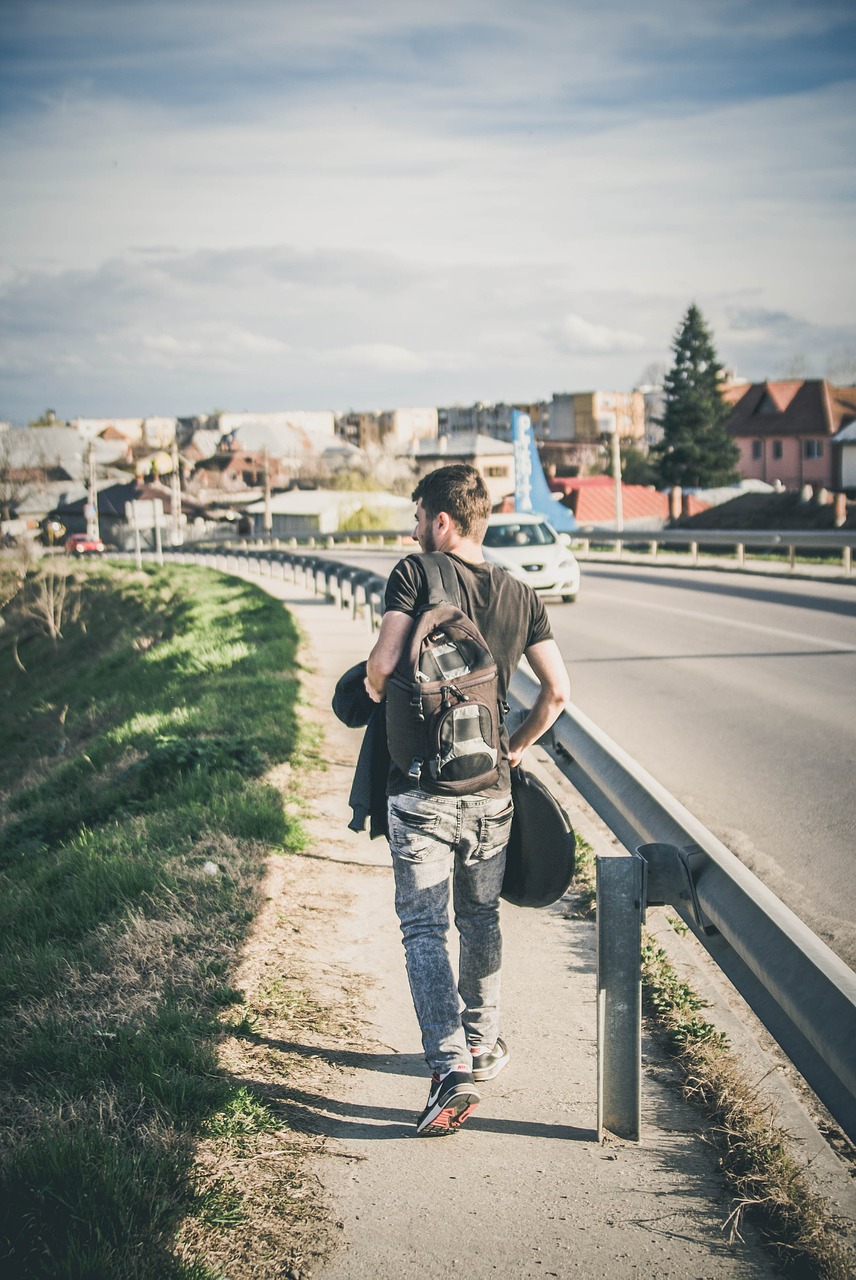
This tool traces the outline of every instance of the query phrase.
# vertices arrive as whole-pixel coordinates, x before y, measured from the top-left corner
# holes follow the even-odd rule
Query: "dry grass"
[[[740,1235],[744,1222],[753,1222],[785,1273],[796,1280],[853,1280],[856,1258],[827,1201],[812,1191],[808,1173],[791,1152],[790,1137],[775,1123],[775,1115],[748,1080],[726,1037],[701,1015],[706,1003],[677,974],[665,953],[643,932],[642,976],[647,1018],[655,1035],[671,1054],[679,1070],[683,1092],[708,1120],[702,1136],[716,1149],[721,1175],[730,1195],[730,1208],[722,1227],[732,1240]],[[585,846],[577,860],[575,912],[592,916],[596,910],[596,866],[593,852]]]
[[[330,896],[321,879],[330,873],[311,858],[271,859],[263,888],[265,899],[234,978],[245,996],[242,1006],[223,1015],[224,1032],[219,1051],[220,1068],[233,1087],[232,1103],[213,1119],[195,1154],[200,1211],[185,1219],[178,1233],[178,1258],[201,1263],[210,1274],[236,1280],[302,1280],[330,1251],[336,1234],[332,1210],[310,1165],[326,1154],[324,1101],[332,1092],[330,1081],[338,1070],[325,1050],[360,1045],[360,987],[323,979],[317,961],[329,936]]]
[[[678,1065],[685,1096],[702,1111],[708,1122],[703,1136],[718,1152],[720,1169],[730,1195],[730,1211],[723,1225],[730,1241],[740,1237],[744,1222],[751,1222],[776,1255],[784,1274],[802,1280],[850,1280],[856,1259],[826,1200],[812,1191],[808,1173],[792,1153],[788,1135],[776,1122],[774,1110],[762,1100],[758,1088],[748,1084],[741,1064],[723,1035],[699,1014],[705,1003],[680,979],[662,949],[646,938],[643,947],[643,983],[649,1017]]]

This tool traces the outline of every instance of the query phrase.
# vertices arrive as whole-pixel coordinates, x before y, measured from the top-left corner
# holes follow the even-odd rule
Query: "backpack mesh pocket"
[[[491,745],[493,730],[491,715],[487,707],[479,703],[469,702],[452,708],[441,720],[438,729],[438,753],[430,762],[430,770],[435,781],[456,782],[478,777],[497,766],[498,753]]]

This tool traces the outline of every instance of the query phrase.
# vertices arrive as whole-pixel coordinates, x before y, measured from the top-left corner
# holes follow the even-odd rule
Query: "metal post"
[[[598,1052],[597,1087],[597,1123],[599,1140],[605,1130],[625,1140],[639,1141],[641,1106],[641,928],[644,909],[644,859],[637,854],[626,856],[602,856],[596,858],[597,894],[597,1029]]]
[[[153,511],[155,542],[156,560],[159,567],[163,567],[164,561],[161,531],[161,517],[163,508],[161,502],[156,499],[153,503]]]
[[[140,530],[136,502],[130,502],[132,514],[135,554],[135,563],[138,570],[142,570],[142,560]]]

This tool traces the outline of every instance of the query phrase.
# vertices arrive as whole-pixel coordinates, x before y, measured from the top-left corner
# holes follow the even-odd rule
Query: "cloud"
[[[399,345],[391,343],[354,344],[333,354],[346,364],[362,366],[369,369],[380,371],[413,372],[422,371],[429,367],[430,362],[426,357]]]
[[[50,400],[145,412],[134,396],[194,403],[301,400],[306,404],[518,398],[584,385],[628,386],[648,361],[667,359],[669,338],[693,297],[714,325],[724,359],[760,377],[788,344],[852,346],[854,91],[852,52],[856,13],[834,0],[660,1],[653,7],[615,0],[593,7],[556,0],[439,0],[430,6],[380,0],[368,7],[335,0],[220,2],[31,0],[6,14],[0,93],[5,119],[0,146],[5,195],[0,215],[0,319],[6,335],[0,413],[36,413],[51,386]]]
[[[579,315],[568,313],[560,322],[557,335],[560,344],[568,350],[587,354],[592,353],[626,352],[644,350],[646,346],[645,339],[639,335],[622,329],[589,322]]]

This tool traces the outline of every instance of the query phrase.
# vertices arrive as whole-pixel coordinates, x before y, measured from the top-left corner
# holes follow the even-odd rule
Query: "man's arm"
[[[524,654],[541,686],[538,696],[527,717],[511,736],[509,746],[509,761],[512,767],[519,765],[525,749],[540,738],[559,716],[570,696],[570,682],[565,664],[555,640],[549,639],[530,646]]]
[[[408,614],[393,610],[387,610],[382,617],[377,640],[367,659],[367,676],[365,684],[366,689],[372,699],[377,702],[382,701],[389,676],[394,672],[409,637],[413,624],[413,618]]]

